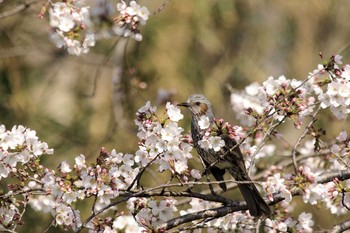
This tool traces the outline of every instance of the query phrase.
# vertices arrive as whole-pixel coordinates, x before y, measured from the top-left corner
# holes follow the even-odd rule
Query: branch
[[[253,167],[255,163],[255,159],[257,154],[266,143],[267,141],[266,139],[271,136],[272,132],[280,125],[282,124],[287,117],[285,115],[281,120],[274,124],[273,125],[274,121],[271,121],[271,127],[265,132],[263,137],[261,141],[258,145],[252,157],[251,163],[251,167],[250,165],[248,173],[250,174]]]
[[[320,105],[319,107],[315,113],[313,114],[312,119],[306,127],[303,133],[298,139],[296,143],[293,148],[292,153],[292,158],[294,170],[295,174],[298,174],[298,167],[296,157],[297,148],[298,148],[301,142],[306,136],[309,133],[310,129],[312,126],[316,121],[316,116],[319,112],[321,108]]]
[[[158,8],[154,13],[153,11],[153,15],[156,15],[160,13],[163,9],[163,8],[169,4],[171,0],[165,0],[159,8],[158,6]]]
[[[228,214],[238,211],[247,210],[247,206],[245,202],[241,202],[237,205],[231,206],[226,206],[214,208],[184,215],[170,220],[163,224],[158,227],[158,229],[163,229],[167,230],[178,226],[182,224],[190,222],[196,220],[208,218],[217,218],[225,216]],[[269,205],[273,205],[284,200],[285,199],[279,195],[281,194],[275,194],[274,196],[274,200],[267,203]],[[301,195],[301,191],[296,191],[292,192],[292,196],[294,196]]]
[[[38,2],[40,2],[40,0],[31,0],[29,1],[22,3],[24,4],[19,5],[16,7],[8,11],[7,11],[0,13],[0,19],[3,19],[11,16],[21,12],[25,10],[30,7],[30,5],[34,4]]]
[[[325,183],[333,181],[336,178],[342,181],[349,179],[350,179],[350,170],[338,170],[340,171],[335,171],[324,173],[317,177],[316,179],[316,183]]]
[[[45,190],[40,188],[32,188],[34,189],[20,190],[16,192],[10,192],[0,195],[0,199],[4,200],[12,197],[18,195],[30,194],[34,193],[35,195],[35,192],[38,192],[38,195],[45,194],[47,194]]]
[[[158,158],[159,158],[160,154],[156,155],[148,164],[145,164],[147,165],[143,167],[135,177],[128,187],[127,190],[128,191],[130,191],[132,187],[133,187],[135,183],[139,181],[142,175],[147,168]]]
[[[208,195],[195,192],[186,192],[166,191],[154,192],[150,191],[152,192],[138,192],[131,195],[129,192],[129,194],[125,193],[120,194],[120,196],[131,197],[152,197],[156,196],[169,197],[188,197],[201,199],[206,201],[217,202],[227,205],[234,206],[232,205],[236,205],[240,202],[229,199],[228,199],[222,196],[216,195]]]
[[[350,229],[350,220],[347,220],[339,224],[334,226],[332,230],[331,229],[330,233],[338,233],[343,232],[349,229]]]
[[[329,150],[332,155],[333,156],[340,162],[348,168],[350,168],[350,165],[341,157],[335,153],[332,152],[330,148],[330,146],[329,146],[324,142],[321,140],[320,141],[325,147],[329,149]]]
[[[230,213],[241,210],[243,210],[247,209],[247,208],[246,204],[242,205],[232,206],[226,206],[215,208],[210,209],[184,215],[177,218],[175,218],[159,226],[158,229],[163,229],[167,230],[173,228],[182,224],[190,222],[196,220],[210,218],[217,218],[225,216]]]
[[[349,212],[350,210],[350,206],[349,208],[348,204],[345,203],[345,196],[346,192],[343,188],[342,191],[342,204]]]

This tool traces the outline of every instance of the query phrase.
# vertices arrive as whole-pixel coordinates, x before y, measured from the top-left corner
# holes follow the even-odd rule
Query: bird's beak
[[[186,102],[178,104],[177,105],[177,106],[182,107],[190,107],[190,105]]]

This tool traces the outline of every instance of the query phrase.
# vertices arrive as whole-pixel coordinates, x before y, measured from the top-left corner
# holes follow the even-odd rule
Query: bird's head
[[[198,116],[206,115],[211,118],[213,115],[212,105],[211,104],[206,97],[200,94],[193,94],[195,95],[191,95],[188,99],[187,102],[181,103],[177,105],[180,106],[186,107],[190,110],[193,115]]]

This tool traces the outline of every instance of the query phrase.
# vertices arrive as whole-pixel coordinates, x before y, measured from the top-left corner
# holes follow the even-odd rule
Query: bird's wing
[[[225,169],[221,169],[213,166],[209,169],[211,173],[217,181],[223,181],[224,179]],[[223,191],[226,191],[227,189],[227,187],[225,183],[220,183],[219,185]],[[206,167],[210,166],[210,164],[203,160],[205,164]]]
[[[242,172],[246,174],[247,174],[247,171],[245,165],[244,159],[241,151],[235,140],[231,138],[228,134],[222,134],[221,137],[224,141],[225,142],[225,146],[221,150],[223,155],[226,156],[223,158],[226,158],[237,168]]]

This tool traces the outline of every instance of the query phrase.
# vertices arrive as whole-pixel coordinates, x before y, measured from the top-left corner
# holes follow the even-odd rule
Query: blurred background
[[[277,77],[281,75],[302,80],[322,61],[319,52],[327,59],[332,55],[342,52],[345,64],[350,62],[349,49],[346,49],[350,41],[350,1],[336,0],[283,1],[223,0],[161,1],[163,0],[137,1],[141,5],[146,6],[152,14],[146,25],[141,28],[142,42],[138,42],[109,36],[100,39],[95,47],[88,54],[77,57],[68,55],[66,51],[56,48],[50,37],[50,28],[47,15],[42,21],[37,16],[44,1],[1,0],[0,5],[0,123],[10,128],[14,125],[21,124],[35,130],[42,141],[47,142],[55,151],[54,155],[46,158],[46,165],[55,169],[62,160],[72,163],[74,157],[83,153],[89,161],[94,161],[98,154],[101,146],[119,151],[132,153],[137,150],[137,129],[134,125],[135,112],[148,101],[162,109],[167,101],[176,103],[185,101],[192,93],[203,93],[212,101],[217,115],[232,123],[236,122],[230,106],[230,98],[229,85],[239,90],[254,81],[262,82],[269,76]],[[330,219],[328,210],[320,211],[314,205],[311,209],[315,220],[315,229],[330,228],[334,223],[334,219]],[[185,112],[185,120],[181,123],[185,129],[189,129],[189,114]],[[347,122],[334,123],[335,127],[344,128]],[[26,218],[38,220],[34,213]],[[22,10],[18,8],[29,2],[28,7]],[[117,1],[111,1],[112,6],[116,7]]]

